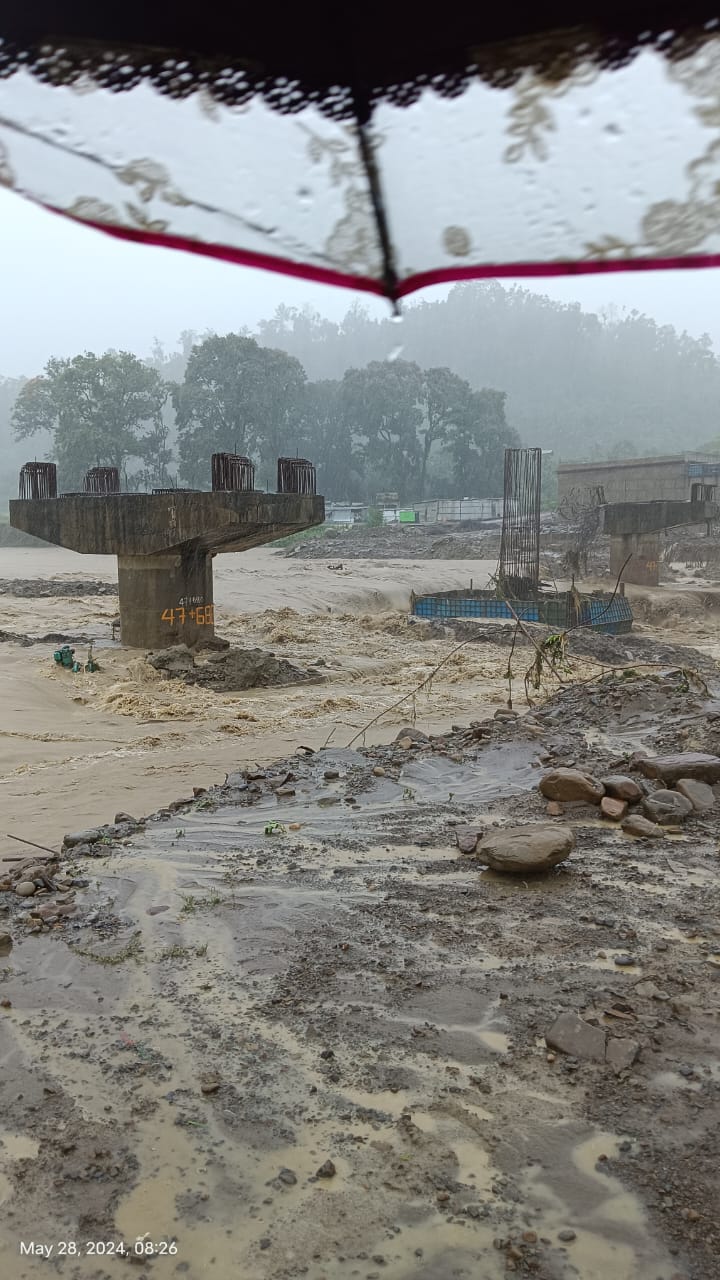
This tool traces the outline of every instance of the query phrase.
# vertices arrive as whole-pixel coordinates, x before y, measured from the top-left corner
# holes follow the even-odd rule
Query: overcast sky
[[[51,356],[71,356],[83,350],[128,349],[142,356],[149,353],[155,336],[172,348],[182,329],[229,331],[270,316],[280,303],[297,306],[309,305],[330,318],[339,320],[356,297],[378,318],[389,314],[386,302],[368,295],[309,283],[176,252],[125,243],[46,212],[0,187],[0,286],[2,298],[2,341],[0,345],[0,376],[34,375]],[[680,272],[634,272],[520,283],[562,301],[576,301],[590,311],[610,305],[638,310],[696,336],[708,331],[720,352],[720,317],[717,304],[718,270]],[[447,295],[445,285],[415,296],[428,299]]]

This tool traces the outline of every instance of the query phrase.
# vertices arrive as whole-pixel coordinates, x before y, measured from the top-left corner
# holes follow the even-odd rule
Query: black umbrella
[[[487,276],[522,276],[636,268],[717,265],[720,259],[720,42],[715,5],[701,3],[511,6],[495,15],[467,5],[425,18],[421,5],[299,7],[201,5],[61,3],[0,16],[0,182],[51,209],[125,238],[173,247],[399,298],[427,283]]]

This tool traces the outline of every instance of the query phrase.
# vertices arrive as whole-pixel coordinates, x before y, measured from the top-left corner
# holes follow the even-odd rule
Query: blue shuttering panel
[[[573,597],[560,592],[557,596],[545,595],[535,600],[513,601],[512,608],[520,619],[527,622],[542,622],[559,629],[580,625],[608,634],[617,634],[631,631],[633,616],[628,600],[621,596],[580,597],[580,613],[578,618]],[[490,593],[471,591],[412,597],[411,612],[415,617],[440,619],[467,618],[512,620],[513,614],[505,601]]]

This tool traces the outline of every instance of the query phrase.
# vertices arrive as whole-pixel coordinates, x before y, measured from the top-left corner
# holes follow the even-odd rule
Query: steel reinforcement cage
[[[28,462],[22,466],[19,478],[19,499],[24,500],[39,500],[57,497],[57,467],[55,463],[49,462]]]
[[[83,485],[83,492],[91,494],[103,495],[116,494],[120,492],[120,475],[117,467],[98,466],[89,470],[85,475]]]
[[[505,592],[513,596],[526,597],[537,592],[539,583],[542,450],[538,448],[523,449],[506,449],[504,463],[504,494],[503,517],[499,566],[499,580]]]
[[[316,471],[314,465],[306,459],[296,458],[279,458],[277,469],[277,493],[292,493],[308,495],[316,495]]]
[[[250,459],[241,455],[225,453],[212,454],[211,465],[212,491],[251,492],[254,488],[255,468]]]

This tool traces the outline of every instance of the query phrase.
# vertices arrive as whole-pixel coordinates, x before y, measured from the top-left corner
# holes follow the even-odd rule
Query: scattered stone
[[[640,1050],[640,1046],[638,1042],[630,1038],[609,1036],[607,1041],[605,1061],[617,1071],[628,1070],[634,1063]]]
[[[573,1242],[576,1238],[576,1232],[570,1229],[563,1229],[558,1234],[558,1238],[561,1242],[566,1243]]]
[[[704,753],[688,752],[655,757],[642,757],[637,759],[636,764],[639,771],[646,777],[658,778],[667,784],[674,784],[680,779],[697,779],[709,783],[720,781],[720,757]]]
[[[282,786],[275,789],[275,795],[279,798],[289,798],[295,796],[296,792],[295,787],[288,785]]]
[[[693,806],[690,800],[678,792],[664,789],[659,789],[643,800],[642,804],[643,812],[647,818],[656,823],[672,823],[683,822],[688,815],[693,811]]]
[[[336,769],[328,769],[324,771],[323,776],[325,780],[330,781],[336,780],[340,778],[340,772]]]
[[[396,742],[406,738],[410,739],[411,743],[415,743],[419,744],[428,742],[429,738],[426,734],[412,726],[406,726],[399,731],[396,737]]]
[[[601,816],[613,821],[621,821],[626,815],[628,811],[628,805],[627,801],[605,795],[602,799],[600,803]]]
[[[12,1007],[12,1001],[6,998],[0,999],[0,1007],[5,1008],[3,1009],[8,1009]]]
[[[643,794],[641,787],[632,779],[623,775],[612,775],[601,780],[608,796],[632,803],[642,800]]]
[[[396,739],[397,745],[403,750],[410,750],[415,745],[412,738],[408,736],[401,737],[403,738]]]
[[[511,874],[529,874],[542,872],[565,860],[574,846],[574,836],[571,829],[547,824],[531,824],[526,826],[502,829],[484,837],[476,851],[479,860],[494,870]]]
[[[540,791],[547,799],[557,801],[583,801],[590,804],[599,804],[604,794],[604,787],[588,775],[578,770],[569,768],[558,768],[547,773],[541,780],[539,786]]]
[[[34,882],[30,880],[20,880],[15,885],[15,893],[22,897],[31,896],[36,893],[36,886]]]
[[[608,1036],[602,1028],[588,1023],[573,1012],[567,1010],[559,1016],[545,1037],[547,1048],[555,1049],[571,1057],[606,1063],[618,1071],[628,1069],[635,1060],[640,1050],[639,1042],[628,1038]]]
[[[476,828],[466,827],[455,828],[455,837],[459,851],[464,854],[471,854],[475,852],[478,841],[482,833]]]
[[[334,1177],[336,1174],[336,1167],[331,1159],[327,1159],[320,1167],[317,1171],[316,1176],[319,1178],[328,1179]]]
[[[218,1091],[222,1083],[219,1077],[215,1075],[206,1075],[201,1078],[201,1092],[205,1095],[212,1095]]]
[[[13,944],[12,936],[6,932],[0,932],[0,956],[7,955],[12,950]]]
[[[114,824],[131,824],[136,826],[139,825],[138,821],[130,815],[122,812],[115,815],[114,820]]]
[[[386,777],[386,770],[381,766],[375,766],[372,771],[373,775],[376,777]]]
[[[626,834],[645,839],[664,839],[665,833],[661,827],[655,823],[650,821],[639,814],[632,814],[622,822],[622,829]]]
[[[713,809],[715,804],[715,795],[712,789],[707,783],[691,778],[680,778],[676,784],[676,790],[688,800],[696,812],[707,812]]]
[[[634,957],[627,955],[619,955],[614,958],[614,962],[617,966],[622,967],[632,966],[636,963]]]
[[[642,998],[655,999],[665,1001],[670,997],[652,982],[652,981],[646,980],[636,984],[633,989],[636,995]]]
[[[593,1026],[571,1011],[560,1014],[545,1037],[547,1048],[554,1049],[573,1057],[601,1061],[605,1061],[606,1033],[599,1027]]]
[[[102,837],[102,832],[97,828],[66,834],[63,839],[63,845],[67,848],[73,847],[84,844],[91,844],[99,841]]]
[[[162,904],[164,905],[151,906],[146,909],[146,914],[150,916],[154,916],[166,911],[170,908],[168,904]]]
[[[291,1169],[284,1167],[280,1169],[278,1176],[278,1180],[285,1185],[289,1186],[293,1186],[297,1184],[297,1177]]]
[[[558,801],[548,801],[546,808],[546,814],[551,817],[559,817],[563,815],[564,811],[562,804]]]

